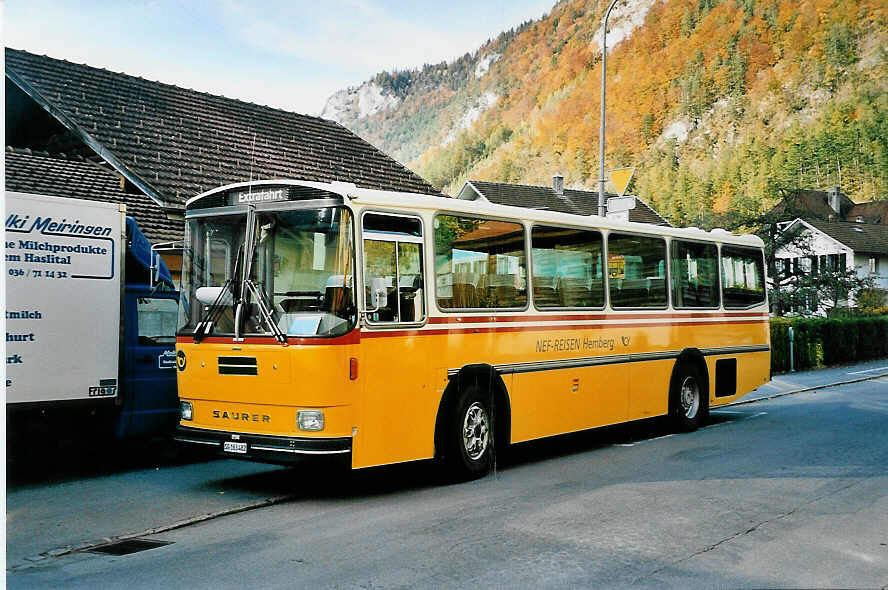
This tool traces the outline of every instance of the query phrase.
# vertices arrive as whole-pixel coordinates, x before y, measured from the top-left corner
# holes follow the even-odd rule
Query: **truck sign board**
[[[118,393],[121,283],[124,231],[124,216],[122,205],[12,192],[7,192],[5,230],[6,278],[6,399],[10,404],[117,397]]]

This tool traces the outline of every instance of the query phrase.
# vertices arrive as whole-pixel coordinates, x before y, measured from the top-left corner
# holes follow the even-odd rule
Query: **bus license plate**
[[[238,453],[242,454],[247,453],[247,442],[243,442],[223,441],[223,449],[225,452]]]

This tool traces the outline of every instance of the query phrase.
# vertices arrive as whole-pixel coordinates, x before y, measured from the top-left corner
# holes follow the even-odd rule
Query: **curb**
[[[793,390],[771,394],[766,396],[757,398],[732,402],[718,407],[720,408],[755,403],[755,402],[771,400],[777,398],[811,391],[826,388],[867,381],[881,378],[888,377],[888,373],[881,374],[826,384],[822,384]]]

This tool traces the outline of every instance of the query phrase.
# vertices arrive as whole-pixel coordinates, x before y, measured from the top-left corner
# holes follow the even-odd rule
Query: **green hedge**
[[[820,318],[773,318],[770,323],[772,359],[772,371],[776,373],[789,371],[789,347],[788,330],[791,325],[794,331],[794,361],[796,370],[801,370],[824,366],[888,357],[888,316],[864,316],[860,317]]]

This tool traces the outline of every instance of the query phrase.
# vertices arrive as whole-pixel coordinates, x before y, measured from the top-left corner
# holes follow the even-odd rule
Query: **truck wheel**
[[[444,462],[450,478],[455,481],[467,481],[479,478],[489,473],[493,465],[494,444],[493,417],[491,411],[491,396],[472,385],[460,393],[451,413],[444,434]]]
[[[670,389],[670,417],[675,431],[688,432],[696,430],[702,423],[708,413],[708,397],[706,393],[704,378],[700,371],[695,365],[685,362],[676,367],[674,371]]]

